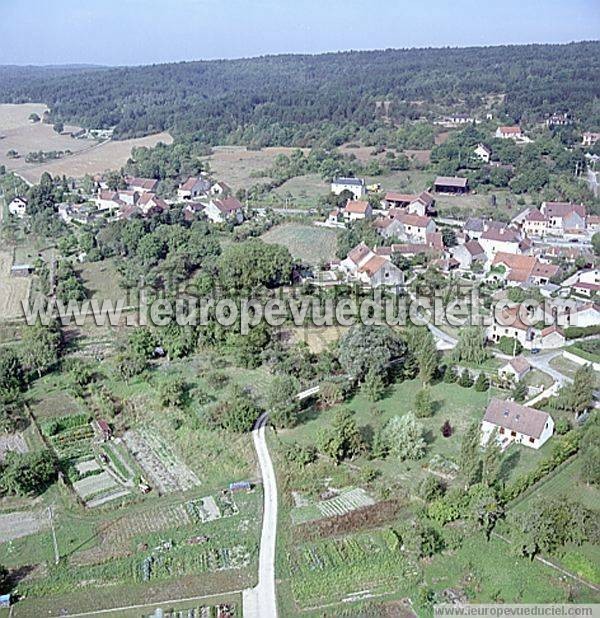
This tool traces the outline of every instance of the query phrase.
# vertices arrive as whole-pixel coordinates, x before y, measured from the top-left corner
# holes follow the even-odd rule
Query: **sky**
[[[600,0],[0,0],[0,64],[78,64],[131,65],[190,60],[245,57],[281,53],[311,53],[345,50],[539,43],[559,43],[600,38]]]

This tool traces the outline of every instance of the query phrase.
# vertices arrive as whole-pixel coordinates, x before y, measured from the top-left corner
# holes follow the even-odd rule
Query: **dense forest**
[[[430,119],[448,112],[482,113],[490,106],[511,121],[537,121],[554,112],[569,111],[584,129],[600,130],[600,42],[584,42],[565,45],[540,45],[349,52],[317,55],[286,55],[234,60],[205,61],[124,68],[73,67],[67,68],[0,67],[0,100],[6,102],[44,102],[52,108],[53,120],[73,122],[88,128],[114,128],[117,139],[137,136],[168,129],[178,136],[189,135],[204,143],[243,143],[257,146],[289,144],[306,145],[322,144],[324,136],[332,146],[352,138],[359,130],[426,116]]]

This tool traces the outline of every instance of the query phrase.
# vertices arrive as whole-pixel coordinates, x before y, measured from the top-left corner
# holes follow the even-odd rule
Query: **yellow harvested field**
[[[27,277],[20,278],[16,277],[11,277],[10,273],[13,262],[11,253],[7,252],[0,252],[0,320],[4,320],[22,316],[22,300],[28,301],[31,283],[31,279]]]
[[[16,172],[29,182],[37,182],[45,170],[51,174],[78,178],[88,174],[95,174],[118,168],[125,164],[131,153],[132,148],[140,146],[153,147],[159,142],[172,143],[172,138],[167,132],[134,139],[119,141],[98,142],[85,139],[74,139],[70,134],[79,127],[65,126],[63,134],[57,134],[51,125],[29,122],[29,115],[36,112],[40,117],[47,108],[42,104],[0,104],[0,165],[5,165],[8,170]],[[26,154],[39,151],[64,151],[69,150],[73,153],[62,158],[39,164],[25,162]],[[7,156],[9,149],[19,152],[19,158],[13,159]]]

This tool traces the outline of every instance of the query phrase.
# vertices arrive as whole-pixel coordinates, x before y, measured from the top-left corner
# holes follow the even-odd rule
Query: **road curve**
[[[263,511],[262,528],[259,555],[258,583],[255,588],[244,590],[243,595],[243,612],[244,618],[277,618],[277,605],[275,589],[275,560],[277,517],[277,492],[276,479],[273,464],[267,447],[265,433],[269,415],[265,412],[258,418],[253,431],[253,440],[263,481]]]

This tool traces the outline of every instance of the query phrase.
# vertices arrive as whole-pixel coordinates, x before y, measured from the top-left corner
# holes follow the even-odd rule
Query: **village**
[[[0,554],[6,593],[0,595],[0,616],[76,615],[175,616],[431,616],[436,603],[461,606],[473,602],[595,603],[600,598],[596,528],[599,494],[597,429],[600,404],[600,205],[597,186],[600,133],[586,130],[594,124],[559,106],[546,114],[508,113],[494,93],[469,113],[437,105],[394,126],[387,101],[376,101],[377,128],[312,146],[198,144],[175,135],[152,146],[134,147],[125,163],[79,174],[87,149],[60,150],[61,171],[75,161],[73,173],[51,174],[45,156],[13,156],[0,172],[0,289],[0,397],[4,425],[0,440]],[[426,304],[422,322],[319,324],[286,308],[278,327],[254,322],[248,332],[209,313],[207,324],[142,323],[136,302],[147,296],[156,304],[206,297],[267,304],[283,298]],[[60,140],[84,140],[91,151],[117,140],[119,128],[64,127],[51,108],[22,130],[52,123]],[[127,297],[116,320],[97,321],[94,306]],[[51,320],[26,322],[27,306],[49,313]],[[84,306],[78,318],[61,322],[60,309]]]

